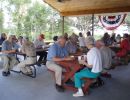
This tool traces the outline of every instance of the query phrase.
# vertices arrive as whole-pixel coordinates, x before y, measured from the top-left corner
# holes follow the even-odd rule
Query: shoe
[[[111,74],[107,73],[102,73],[101,76],[107,78],[111,78]]]
[[[3,71],[2,74],[4,76],[9,76],[10,75],[10,71],[7,72]]]
[[[64,92],[64,90],[63,86],[58,85],[56,84],[55,86],[57,91],[60,92]]]
[[[80,93],[78,92],[74,94],[73,93],[73,97],[79,97],[84,96],[84,93]]]
[[[96,82],[92,83],[90,86],[90,88],[97,88],[104,85],[104,81],[99,77],[100,78],[97,78]]]
[[[66,82],[64,83],[71,86],[74,86],[74,82],[70,79]]]

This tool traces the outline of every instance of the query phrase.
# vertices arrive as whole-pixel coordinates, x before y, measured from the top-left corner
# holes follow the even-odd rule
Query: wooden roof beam
[[[124,12],[130,12],[130,6],[126,6],[128,7],[121,7],[115,8],[111,8],[97,9],[91,9],[80,11],[74,11],[70,12],[72,11],[68,12],[70,11],[66,12],[60,12],[60,15],[63,16],[74,16],[79,15],[92,14],[96,14],[107,13],[111,13]]]

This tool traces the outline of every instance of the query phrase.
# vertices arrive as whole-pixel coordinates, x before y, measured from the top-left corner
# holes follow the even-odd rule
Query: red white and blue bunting
[[[126,16],[126,14],[119,14],[121,15],[107,16],[99,16],[99,19],[103,26],[104,27],[108,30],[113,30],[120,26],[123,22]]]

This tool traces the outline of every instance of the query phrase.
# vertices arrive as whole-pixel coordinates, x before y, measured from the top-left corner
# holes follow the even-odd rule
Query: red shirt
[[[117,53],[117,55],[118,57],[122,57],[126,55],[130,49],[130,43],[128,39],[124,39],[124,41],[123,39],[120,45],[121,50]]]

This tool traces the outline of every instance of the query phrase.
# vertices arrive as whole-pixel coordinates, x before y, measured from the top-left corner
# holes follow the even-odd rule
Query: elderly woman
[[[97,78],[100,74],[100,73],[102,70],[102,63],[100,51],[95,47],[94,46],[94,40],[92,38],[88,38],[86,41],[86,45],[89,50],[87,54],[87,62],[83,60],[80,61],[80,63],[86,66],[87,66],[87,67],[79,72],[76,73],[74,77],[75,85],[76,88],[78,88],[78,91],[74,94],[72,95],[75,97],[84,96],[84,94],[81,87],[82,87],[82,78]]]

